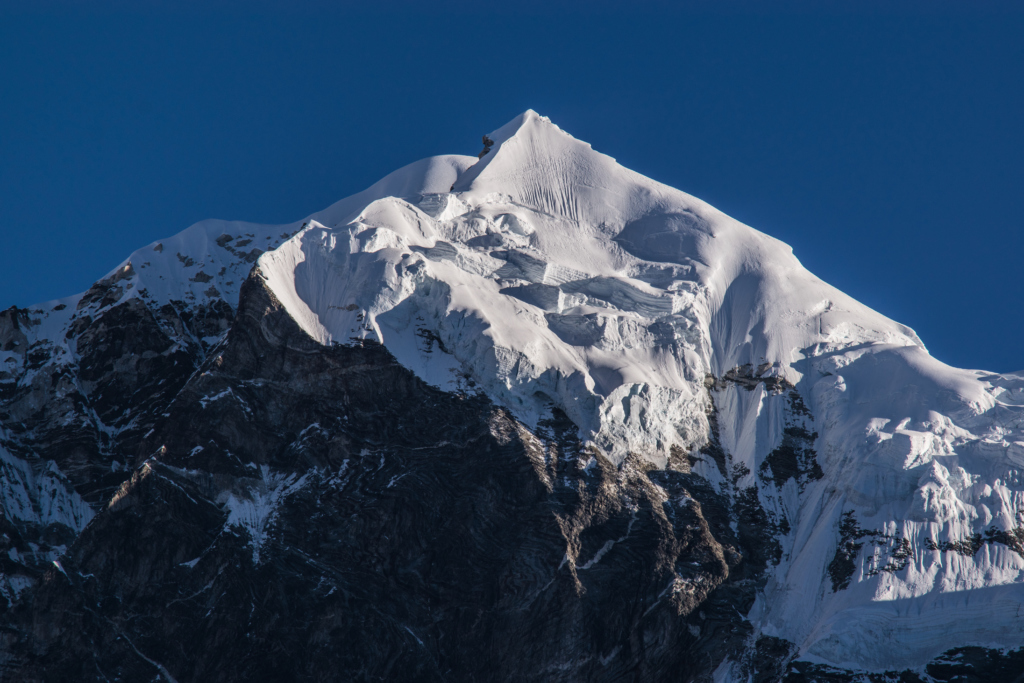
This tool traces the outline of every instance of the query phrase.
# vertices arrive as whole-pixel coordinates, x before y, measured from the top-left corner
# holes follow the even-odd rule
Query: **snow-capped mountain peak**
[[[314,223],[258,263],[270,286],[310,335],[324,343],[345,343],[353,337],[376,339],[428,382],[448,389],[472,384],[531,426],[558,407],[580,428],[581,436],[618,462],[633,452],[664,468],[677,453],[696,453],[708,442],[708,413],[715,412],[728,467],[698,458],[691,466],[707,480],[759,487],[761,503],[792,528],[783,542],[783,558],[757,609],[764,633],[783,635],[825,662],[924,662],[948,645],[941,636],[967,620],[991,642],[1020,643],[1019,629],[994,628],[975,596],[971,608],[946,609],[959,587],[982,585],[1016,593],[1024,563],[1018,552],[1000,544],[966,562],[940,549],[998,525],[998,534],[1014,532],[1021,487],[1010,484],[1017,464],[983,455],[1021,440],[1019,407],[997,403],[991,377],[946,367],[930,357],[913,331],[856,302],[802,268],[788,246],[725,215],[699,200],[624,168],[530,110],[488,135],[495,145],[456,177],[448,193],[438,188],[371,201],[349,221]],[[821,477],[773,488],[750,473],[763,472],[797,422],[814,440]],[[850,580],[836,562],[835,530],[849,513],[865,536],[876,540],[874,555],[859,560]],[[931,611],[915,623],[913,639],[894,638],[885,646],[869,635],[871,623],[904,623],[904,599]],[[796,387],[814,420],[799,421],[784,402],[784,387]],[[995,413],[1013,415],[1015,427],[994,437]],[[999,384],[1021,387],[1013,378],[1000,378]]]
[[[408,606],[427,600],[422,639],[408,623],[389,622],[376,633],[403,652],[439,651],[488,628],[465,630],[460,617],[435,619],[434,591],[445,579],[424,579],[423,554],[469,581],[450,596],[501,586],[487,608],[466,608],[511,624],[540,604],[571,626],[563,648],[529,660],[530,671],[579,671],[580,680],[699,659],[701,676],[738,682],[762,665],[801,674],[915,671],[967,646],[1005,654],[1024,643],[1017,607],[1024,597],[1024,377],[950,368],[930,356],[914,332],[843,294],[803,268],[788,245],[736,221],[698,199],[626,169],[531,110],[486,136],[481,156],[445,155],[415,162],[304,220],[279,227],[209,220],[138,250],[84,294],[0,314],[0,444],[5,516],[43,539],[45,523],[63,527],[62,536],[10,557],[24,567],[54,561],[79,533],[78,573],[53,566],[82,595],[93,589],[85,565],[107,556],[101,529],[120,529],[137,498],[167,514],[195,514],[184,545],[215,529],[200,556],[175,557],[175,566],[199,573],[211,547],[225,557],[187,603],[218,581],[227,565],[261,568],[300,548],[275,570],[323,601],[345,585],[345,601],[382,576],[391,583],[369,603],[375,616],[395,591],[405,620]],[[602,619],[582,618],[585,603],[612,611],[636,633],[601,635]],[[28,569],[0,585],[11,604],[33,584]],[[322,521],[319,535],[274,530],[297,519]],[[450,552],[447,534],[467,529],[465,544]],[[129,553],[124,561],[148,568],[161,564]],[[321,549],[345,550],[321,566]],[[630,649],[633,642],[653,643],[650,655]],[[488,572],[463,563],[464,549]],[[457,506],[467,518],[453,521],[447,506]],[[378,550],[395,530],[390,556]]]
[[[377,339],[430,382],[446,387],[467,378],[532,425],[553,405],[565,411],[589,438],[618,459],[633,451],[662,464],[673,448],[693,449],[706,434],[704,378],[745,364],[766,365],[791,382],[799,380],[798,355],[817,344],[847,345],[880,341],[901,345],[919,344],[913,332],[856,303],[803,270],[787,246],[733,220],[692,197],[627,170],[530,110],[489,135],[494,148],[452,179],[451,191],[419,174],[440,162],[422,162],[399,171],[406,195],[377,198],[333,223],[324,215],[259,263],[272,289],[313,337],[325,343],[345,343],[353,337]],[[448,354],[423,355],[423,333],[438,338]]]

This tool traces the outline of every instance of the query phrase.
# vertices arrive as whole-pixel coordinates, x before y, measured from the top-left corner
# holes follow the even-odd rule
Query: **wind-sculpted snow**
[[[1017,461],[1024,428],[1024,409],[997,400],[996,396],[1024,389],[1021,379],[952,369],[931,358],[920,347],[863,344],[834,350],[824,345],[805,365],[804,391],[810,396],[820,437],[817,448],[825,475],[793,511],[796,527],[793,549],[752,614],[770,635],[782,635],[802,646],[806,656],[831,664],[877,669],[900,663],[914,666],[935,657],[952,643],[1015,648],[1024,643],[1024,626],[1007,612],[1006,603],[1021,601],[1024,564],[1024,486]],[[835,532],[846,518],[857,526],[846,538]],[[813,592],[806,590],[824,575],[831,579]],[[841,558],[844,542],[851,553],[845,565]]]
[[[689,196],[628,171],[530,111],[492,135],[494,150],[458,177],[450,194],[424,179],[421,186],[411,180],[420,170],[410,166],[406,186],[417,193],[374,200],[349,219],[328,225],[316,220],[258,263],[270,286],[309,334],[326,344],[366,338],[379,340],[426,379],[446,388],[465,378],[533,426],[555,406],[565,411],[588,438],[619,460],[632,451],[663,465],[674,447],[688,451],[703,442],[707,431],[704,377],[744,363],[761,363],[772,354],[787,361],[778,371],[793,380],[793,355],[822,338],[823,309],[851,308],[864,335],[874,340],[916,344],[914,333],[856,304],[801,269],[787,247],[726,217]]]

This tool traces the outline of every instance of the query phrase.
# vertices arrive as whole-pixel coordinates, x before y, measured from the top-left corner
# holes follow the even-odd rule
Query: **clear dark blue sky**
[[[413,3],[357,12],[306,5],[299,11],[272,4],[179,9],[168,3],[85,11],[77,4],[50,4],[28,11],[0,2],[0,307],[29,304],[82,290],[138,247],[208,217],[274,222],[293,221],[367,186],[393,169],[430,154],[479,152],[480,137],[530,107],[639,172],[697,195],[737,218],[787,242],[813,272],[879,311],[915,328],[937,358],[954,365],[1003,371],[1024,369],[1024,12],[975,2],[971,11],[905,3],[898,11],[806,9],[794,4],[776,13],[636,3],[593,3],[585,15],[538,3],[492,12],[476,4]]]

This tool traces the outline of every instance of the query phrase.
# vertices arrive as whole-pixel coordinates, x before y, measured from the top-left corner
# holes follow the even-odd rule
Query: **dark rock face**
[[[798,661],[791,664],[785,676],[777,680],[788,683],[877,683],[1021,683],[1024,679],[1024,648],[1006,652],[980,647],[965,647],[950,650],[929,663],[921,672],[908,670],[879,673],[857,672]]]
[[[131,265],[98,283],[82,296],[67,325],[52,339],[35,333],[51,323],[45,310],[12,308],[0,313],[0,349],[7,351],[0,372],[0,472],[5,508],[19,507],[17,516],[0,512],[0,612],[6,611],[25,589],[36,584],[53,561],[66,550],[93,514],[89,506],[102,507],[129,475],[140,440],[153,426],[205,357],[209,344],[203,341],[225,333],[235,313],[222,299],[189,307],[180,301],[158,306],[136,297],[123,298]],[[68,307],[61,303],[52,311],[62,311]]]
[[[199,339],[214,331],[225,332],[234,313],[223,301],[190,309],[182,303],[168,304],[155,310],[136,298],[95,311],[82,304],[67,333],[67,344],[38,343],[25,354],[22,366],[9,369],[0,388],[0,418],[10,434],[7,442],[40,458],[55,461],[87,501],[105,502],[127,474],[121,473],[126,458],[200,364],[207,350]],[[19,322],[10,309],[0,325],[16,332]],[[37,324],[26,309],[20,316],[20,326]],[[35,373],[29,381],[23,381],[27,372]],[[87,302],[96,286],[81,300]]]

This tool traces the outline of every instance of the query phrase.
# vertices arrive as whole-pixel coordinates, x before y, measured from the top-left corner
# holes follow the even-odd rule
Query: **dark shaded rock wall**
[[[0,312],[0,475],[4,505],[0,507],[0,614],[8,610],[27,588],[35,585],[57,557],[72,543],[94,510],[104,505],[132,471],[131,463],[142,439],[162,417],[164,411],[205,358],[212,339],[225,335],[235,311],[220,298],[189,306],[176,300],[160,306],[143,293],[129,297],[131,264],[88,289],[71,311],[64,302],[51,308],[11,309]]]

